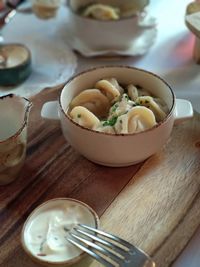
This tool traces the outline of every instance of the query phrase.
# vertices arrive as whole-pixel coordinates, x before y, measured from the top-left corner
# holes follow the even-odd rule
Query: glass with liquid
[[[60,4],[60,0],[32,0],[32,9],[36,16],[41,19],[49,19],[55,17],[56,17],[58,9],[59,9],[61,2]]]
[[[10,183],[16,179],[22,166],[24,162],[26,153],[27,135],[27,127],[29,114],[32,104],[29,100],[13,94],[10,94],[5,96],[0,97],[0,185],[4,185]]]

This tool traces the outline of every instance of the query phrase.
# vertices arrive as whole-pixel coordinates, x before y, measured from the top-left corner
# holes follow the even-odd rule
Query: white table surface
[[[170,0],[151,0],[149,11],[157,20],[158,26],[158,34],[155,42],[147,54],[141,57],[137,58],[130,57],[110,60],[106,59],[89,58],[89,60],[79,56],[77,72],[93,66],[105,65],[122,64],[134,66],[152,71],[162,76],[173,88],[177,97],[187,99],[191,101],[195,110],[200,113],[200,65],[195,64],[192,58],[192,52],[194,40],[194,37],[185,26],[184,19],[185,10],[187,5],[192,0],[182,0],[178,1]],[[172,266],[175,267],[200,267],[200,226],[197,232],[177,260]]]

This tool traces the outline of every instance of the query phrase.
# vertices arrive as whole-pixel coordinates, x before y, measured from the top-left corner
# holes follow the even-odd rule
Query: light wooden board
[[[44,102],[57,99],[61,88],[52,88],[41,92],[32,98],[34,105],[30,118],[28,148],[26,162],[19,178],[12,184],[6,187],[0,187],[0,267],[34,267],[39,266],[30,260],[23,251],[20,242],[20,232],[25,219],[36,206],[49,199],[57,197],[72,197],[84,201],[95,209],[101,218],[101,227],[105,230],[117,234],[143,249],[154,257],[159,267],[169,267],[192,237],[200,222],[200,120],[200,116],[196,114],[194,119],[174,127],[171,139],[162,151],[148,160],[144,164],[123,168],[110,168],[97,165],[88,161],[71,148],[62,135],[59,123],[54,121],[45,121],[40,118],[40,110]],[[95,262],[93,266],[100,266]]]
[[[132,243],[138,246],[153,256],[156,262],[159,267],[166,267],[170,266],[180,253],[196,230],[200,223],[200,124],[200,116],[196,114],[194,119],[174,127],[173,133],[171,139],[162,152],[148,160],[109,207],[105,212],[101,218],[101,224],[102,228],[118,235],[128,240]],[[96,263],[91,266],[100,266]]]

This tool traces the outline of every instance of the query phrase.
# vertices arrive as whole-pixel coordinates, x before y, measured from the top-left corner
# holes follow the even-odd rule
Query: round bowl
[[[95,0],[68,0],[69,13],[69,17],[70,29],[73,35],[75,35],[80,41],[82,43],[90,49],[95,51],[102,50],[124,50],[128,48],[132,43],[133,39],[140,35],[141,33],[147,26],[141,24],[141,20],[144,15],[144,8],[149,4],[148,0],[134,0],[135,7],[139,10],[133,15],[128,17],[115,20],[97,20],[82,16],[79,11],[80,9],[89,4],[93,3],[97,4]],[[134,1],[126,0],[123,1],[119,0],[101,0],[97,3],[105,4],[117,7],[120,7],[124,5],[129,5]]]
[[[29,50],[26,46],[19,44],[4,44],[0,45],[0,85],[3,86],[9,86],[16,85],[21,83],[26,79],[27,79],[31,72],[31,54]]]
[[[88,159],[96,163],[103,165],[116,167],[127,166],[143,161],[160,150],[170,137],[175,118],[175,107],[176,99],[172,89],[164,80],[155,74],[144,70],[126,66],[107,66],[105,67],[99,67],[85,71],[75,76],[67,82],[61,93],[59,100],[59,114],[63,133],[66,139],[74,148]],[[163,99],[167,106],[169,111],[165,119],[152,128],[142,132],[131,134],[110,134],[88,129],[81,126],[73,121],[66,112],[72,99],[82,91],[89,88],[93,88],[94,84],[101,78],[115,77],[120,84],[124,85],[132,83],[140,86],[159,98]]]
[[[56,198],[46,202],[37,207],[29,216],[24,224],[21,236],[21,240],[23,248],[30,258],[38,264],[44,266],[49,266],[60,267],[71,266],[75,267],[88,266],[91,262],[91,258],[84,252],[77,248],[69,242],[66,241],[66,237],[69,236],[69,230],[79,223],[86,224],[95,228],[98,228],[99,224],[99,220],[98,216],[94,210],[86,204],[77,200],[69,198]]]

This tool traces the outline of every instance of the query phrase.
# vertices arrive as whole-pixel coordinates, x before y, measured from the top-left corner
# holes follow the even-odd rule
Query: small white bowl
[[[116,167],[127,166],[135,164],[145,160],[162,149],[163,145],[166,143],[170,136],[175,120],[182,120],[190,118],[194,115],[191,103],[186,100],[176,99],[173,91],[166,81],[165,81],[157,75],[148,71],[126,66],[107,66],[105,67],[99,67],[85,71],[75,76],[68,81],[62,91],[59,100],[59,106],[54,102],[45,103],[42,110],[42,116],[48,118],[56,118],[60,119],[63,133],[66,139],[77,151],[88,159],[94,162],[102,165]],[[163,99],[167,105],[169,112],[165,119],[152,128],[142,132],[130,134],[110,134],[88,129],[81,126],[73,121],[66,112],[72,99],[82,91],[89,88],[93,88],[94,85],[98,80],[111,77],[116,78],[119,83],[123,85],[133,84],[140,86],[159,98]],[[59,117],[56,115],[59,110]]]
[[[65,239],[65,235],[69,236],[68,229],[79,223],[86,224],[95,228],[98,228],[99,224],[99,220],[98,216],[94,210],[86,204],[78,200],[67,198],[56,198],[43,203],[32,212],[27,219],[22,229],[21,240],[23,248],[31,259],[40,265],[45,266],[60,267],[71,266],[75,267],[88,266],[92,259],[84,252],[77,248]]]
[[[145,25],[141,22],[144,15],[144,9],[148,4],[150,0],[135,0],[135,4],[140,12],[129,17],[123,18],[116,20],[105,20],[107,21],[93,19],[85,17],[78,13],[79,9],[91,3],[96,3],[95,0],[68,0],[69,13],[69,17],[70,29],[73,35],[75,35],[80,41],[82,43],[90,49],[95,51],[108,50],[127,50],[132,43],[133,38],[135,38],[141,34],[145,29],[156,25]],[[117,7],[128,4],[132,1],[129,0],[99,0],[98,3],[110,5]]]

